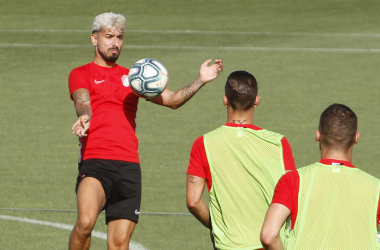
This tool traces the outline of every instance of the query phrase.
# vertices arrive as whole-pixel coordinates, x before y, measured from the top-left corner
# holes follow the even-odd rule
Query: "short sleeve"
[[[290,170],[296,170],[294,159],[292,154],[292,150],[288,141],[284,136],[281,141],[283,150],[283,156],[285,171]]]
[[[298,171],[294,170],[296,171],[291,171],[282,176],[278,182],[275,189],[274,194],[272,201],[272,204],[275,203],[281,204],[285,206],[290,210],[291,224],[291,228],[293,229],[297,218],[298,210],[298,203],[299,181],[299,176]]]
[[[294,201],[297,200],[298,196],[299,180],[299,176],[297,171],[291,171],[282,176],[278,182],[275,189],[273,198],[272,203],[277,203],[281,204],[285,206],[291,211],[294,209]]]
[[[71,71],[69,76],[68,81],[70,96],[72,99],[72,94],[78,89],[82,88],[89,89],[88,80],[82,66],[81,68],[76,68]]]
[[[191,149],[190,155],[189,166],[188,164],[187,174],[197,176],[206,179],[206,174],[205,169],[203,165],[204,161],[203,157],[205,154],[205,152],[203,140],[203,136],[199,136],[194,142]]]

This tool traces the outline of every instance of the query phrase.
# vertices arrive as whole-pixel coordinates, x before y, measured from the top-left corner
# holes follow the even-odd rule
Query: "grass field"
[[[224,62],[224,70],[218,79],[208,84],[184,106],[174,111],[140,100],[137,118],[137,135],[140,141],[140,152],[143,181],[142,211],[152,213],[188,213],[185,201],[185,175],[191,144],[197,137],[225,123],[226,112],[222,104],[223,87],[227,76],[234,70],[245,70],[254,74],[258,80],[261,102],[255,113],[254,124],[286,135],[292,147],[297,168],[319,160],[318,144],[313,141],[320,113],[329,105],[336,102],[346,104],[358,114],[361,140],[355,147],[353,163],[358,167],[380,178],[378,144],[380,133],[378,128],[380,113],[379,101],[380,35],[379,2],[370,0],[278,1],[239,0],[181,1],[168,0],[104,1],[45,0],[27,1],[0,1],[0,153],[0,249],[67,249],[69,231],[62,225],[73,225],[77,216],[74,212],[50,210],[76,210],[76,199],[74,188],[77,171],[78,142],[69,129],[76,118],[73,105],[68,96],[67,79],[70,69],[92,61],[94,50],[90,43],[90,32],[92,20],[97,14],[110,11],[125,14],[127,21],[124,47],[118,63],[129,68],[139,58],[150,57],[155,58],[164,63],[170,74],[168,89],[176,90],[194,80],[202,62],[209,58],[221,58]],[[210,249],[208,231],[191,216],[142,214],[132,240],[149,249]],[[94,230],[106,234],[105,218],[102,214]],[[94,238],[92,249],[106,249],[105,239]],[[4,208],[30,209],[34,210],[9,210]],[[18,221],[17,218],[26,218],[33,221]],[[43,225],[36,221],[49,222]]]

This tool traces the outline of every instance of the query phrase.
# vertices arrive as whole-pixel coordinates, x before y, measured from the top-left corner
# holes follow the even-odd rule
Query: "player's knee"
[[[78,233],[82,235],[90,235],[92,230],[93,230],[94,226],[95,226],[96,220],[90,218],[86,216],[81,216],[83,217],[78,218],[75,226]]]
[[[121,238],[110,240],[108,242],[108,249],[111,250],[127,250],[129,249],[129,245],[130,237],[123,237],[125,238]]]
[[[118,233],[118,234],[110,236],[108,239],[108,249],[111,250],[128,250],[129,248],[129,244],[131,236],[131,234],[127,233]]]

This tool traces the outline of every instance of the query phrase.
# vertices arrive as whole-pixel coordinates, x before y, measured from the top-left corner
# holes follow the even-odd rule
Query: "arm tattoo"
[[[246,120],[233,120],[233,123],[243,124]]]
[[[92,113],[91,106],[90,97],[89,93],[87,89],[77,89],[73,94],[74,103],[78,117],[84,115],[88,115],[90,118],[91,120]]]
[[[90,98],[89,93],[84,93],[77,99],[79,99],[78,101],[84,104],[86,103],[90,103]]]
[[[201,82],[197,79],[182,89],[181,92],[180,92],[183,99],[185,101],[189,100],[199,89],[203,86]]]
[[[196,177],[191,175],[190,178],[189,182],[192,183],[197,183]]]
[[[181,92],[181,97],[182,95],[183,100],[187,101],[188,100],[193,96],[195,92],[194,89],[193,84],[191,84],[183,88]]]

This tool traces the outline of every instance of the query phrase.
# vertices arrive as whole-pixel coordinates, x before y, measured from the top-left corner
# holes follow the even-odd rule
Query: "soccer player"
[[[357,130],[357,116],[350,108],[341,104],[333,104],[323,111],[320,118],[319,128],[316,132],[316,141],[320,143],[321,161],[286,174],[279,180],[275,190],[273,200],[269,208],[262,228],[261,239],[265,249],[283,249],[296,250],[300,249],[327,250],[340,249],[351,250],[364,249],[369,250],[380,249],[380,245],[377,239],[377,227],[379,220],[379,198],[380,180],[354,167],[351,162],[353,147],[358,141],[359,137]],[[287,229],[283,245],[278,234],[287,219]]]
[[[227,123],[220,127],[196,139],[192,146],[187,174],[187,205],[190,212],[206,227],[212,230],[212,236],[216,249],[261,249],[260,230],[267,210],[273,195],[274,188],[280,177],[288,170],[295,170],[294,161],[289,143],[283,135],[263,129],[253,125],[253,119],[254,109],[259,105],[260,97],[257,93],[258,88],[255,76],[245,71],[235,71],[230,74],[225,85],[225,94],[223,98],[224,105],[227,109]],[[209,193],[209,207],[203,202],[202,197],[206,183]]]
[[[69,77],[69,87],[71,98],[73,99],[78,119],[72,126],[72,132],[78,136],[80,141],[79,173],[76,186],[78,210],[78,217],[70,236],[69,249],[89,249],[92,231],[98,216],[104,208],[106,212],[106,221],[108,228],[108,249],[128,249],[130,238],[139,217],[141,194],[141,174],[138,153],[138,140],[135,134],[135,122],[138,100],[138,96],[134,94],[126,80],[129,70],[116,64],[123,45],[123,38],[125,19],[123,15],[111,13],[102,13],[93,20],[91,40],[95,48],[94,60],[90,63],[72,70]],[[148,100],[154,103],[176,109],[187,101],[206,83],[216,78],[223,67],[222,61],[218,59],[209,67],[211,60],[206,61],[201,65],[199,76],[190,84],[175,92],[166,89],[160,96]]]

